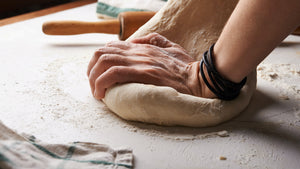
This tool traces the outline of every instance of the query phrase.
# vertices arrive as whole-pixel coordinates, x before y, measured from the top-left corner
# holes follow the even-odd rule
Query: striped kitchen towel
[[[0,169],[71,169],[133,169],[133,159],[132,150],[127,148],[113,149],[106,145],[86,142],[75,142],[68,144],[50,144],[38,140],[33,136],[23,136],[16,133],[2,124],[0,120]]]
[[[116,18],[120,12],[133,11],[157,11],[165,4],[167,0],[98,0],[97,6],[97,10],[96,11],[99,18],[107,19],[110,18]]]

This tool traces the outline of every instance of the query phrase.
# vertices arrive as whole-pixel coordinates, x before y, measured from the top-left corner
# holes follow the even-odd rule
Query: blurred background
[[[18,15],[26,13],[35,11],[46,8],[62,4],[75,1],[79,1],[77,0],[1,0],[0,3],[0,19],[2,19]]]

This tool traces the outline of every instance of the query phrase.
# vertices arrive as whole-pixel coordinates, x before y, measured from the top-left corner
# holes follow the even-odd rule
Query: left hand
[[[152,33],[144,37],[134,39],[129,42],[122,41],[118,41],[107,43],[105,47],[102,47],[96,51],[88,66],[88,74],[91,90],[96,99],[100,99],[104,98],[106,89],[116,84],[133,82],[163,86],[168,86],[173,88],[182,93],[189,94],[197,96],[201,96],[201,87],[198,74],[199,70],[199,62],[195,62],[182,47],[177,44],[170,41],[164,37],[156,33]]]

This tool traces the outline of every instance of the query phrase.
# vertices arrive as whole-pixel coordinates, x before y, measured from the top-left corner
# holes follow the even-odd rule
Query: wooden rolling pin
[[[42,29],[45,34],[52,35],[71,35],[89,33],[101,33],[114,34],[118,34],[120,40],[125,40],[150,19],[154,16],[155,12],[124,12],[119,14],[118,19],[107,20],[96,22],[71,21],[49,21],[44,23]],[[300,27],[298,27],[292,34],[296,35],[300,35]]]
[[[101,33],[114,34],[118,34],[120,40],[125,40],[150,19],[154,16],[155,12],[124,12],[119,14],[118,19],[114,19],[95,22],[71,21],[48,21],[43,24],[42,29],[45,34],[52,35],[71,35],[89,33]]]

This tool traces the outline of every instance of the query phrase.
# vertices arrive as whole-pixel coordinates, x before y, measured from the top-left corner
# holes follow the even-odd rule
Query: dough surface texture
[[[193,127],[203,127],[216,125],[232,118],[237,115],[246,108],[250,101],[252,95],[256,88],[256,72],[254,71],[248,77],[246,85],[242,89],[240,95],[235,99],[231,101],[224,101],[217,99],[208,99],[180,93],[170,87],[157,86],[137,83],[132,83],[117,85],[107,90],[103,100],[110,110],[111,110],[123,119],[169,126],[177,125]],[[149,21],[136,32],[129,39],[146,35],[152,32],[156,32],[166,37],[170,40],[179,44],[187,50],[191,56],[197,60],[201,59],[203,52],[207,50],[211,44],[215,42],[236,4],[238,0],[227,0],[229,1],[217,0],[213,1],[209,0],[192,0],[188,1],[182,0],[169,0],[165,6]]]
[[[108,90],[104,99],[104,101],[109,108],[110,109],[122,118],[127,120],[143,122],[169,126],[178,125],[194,127],[201,127],[212,126],[228,120],[239,114],[248,104],[251,98],[251,96],[256,87],[256,74],[254,71],[248,78],[247,83],[243,88],[239,96],[235,99],[231,101],[224,101],[217,99],[208,99],[180,93],[170,87],[164,87],[134,83],[124,84],[113,87]]]

